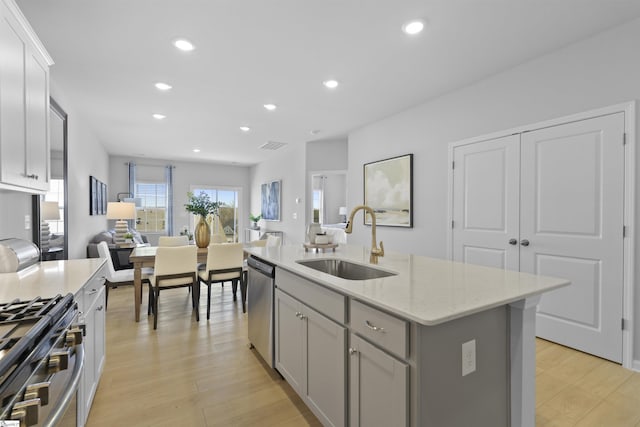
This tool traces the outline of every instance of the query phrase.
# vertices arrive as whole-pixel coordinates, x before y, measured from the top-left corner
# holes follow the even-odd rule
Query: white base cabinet
[[[346,355],[346,328],[328,318],[277,288],[276,290],[275,305],[276,368],[296,391],[309,407],[325,426],[341,427],[346,425],[345,397]]]
[[[104,275],[101,268],[86,285],[76,295],[81,313],[79,321],[85,324],[86,334],[83,341],[85,354],[85,365],[77,396],[78,406],[78,427],[85,425],[98,385],[104,367],[105,357],[105,298]]]

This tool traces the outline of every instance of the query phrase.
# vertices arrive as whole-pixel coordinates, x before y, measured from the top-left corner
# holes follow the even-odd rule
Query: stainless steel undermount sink
[[[297,263],[324,273],[348,280],[366,280],[386,277],[396,275],[396,273],[340,259],[331,258],[329,259],[320,259],[298,260]]]

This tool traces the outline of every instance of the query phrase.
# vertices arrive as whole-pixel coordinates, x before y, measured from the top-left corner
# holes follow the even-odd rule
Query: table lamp
[[[59,209],[58,202],[44,201],[41,202],[40,211],[41,222],[40,229],[40,246],[41,252],[49,252],[50,231],[50,227],[47,221],[56,220],[60,220],[60,214]]]
[[[126,220],[135,219],[136,217],[135,203],[119,202],[109,202],[107,206],[107,219],[116,219],[115,228],[114,242],[119,245],[125,243],[125,239],[124,235],[129,232],[128,225]]]
[[[339,207],[339,215],[341,218],[341,222],[346,223],[347,209],[346,207],[342,206],[343,207]]]

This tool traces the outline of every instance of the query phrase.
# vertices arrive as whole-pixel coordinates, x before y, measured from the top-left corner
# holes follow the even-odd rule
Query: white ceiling
[[[636,0],[463,0],[178,0],[16,0],[56,63],[51,70],[52,81],[90,125],[110,154],[181,160],[198,160],[246,165],[258,163],[277,152],[258,149],[268,140],[293,144],[345,136],[349,131],[524,62],[640,16],[640,3]],[[401,32],[401,25],[411,18],[423,18],[427,24],[424,33],[410,38]],[[170,43],[177,37],[189,38],[197,47],[190,53],[179,52]],[[321,81],[334,77],[342,84],[332,92],[321,85]],[[152,85],[159,80],[174,85],[172,90],[162,94]],[[275,112],[266,111],[261,105],[271,102],[280,106]],[[150,117],[157,112],[168,116],[161,122]],[[241,125],[249,125],[253,130],[246,134],[238,130]]]

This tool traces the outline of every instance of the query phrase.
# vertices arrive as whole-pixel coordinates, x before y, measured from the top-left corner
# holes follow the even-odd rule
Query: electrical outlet
[[[25,215],[25,230],[29,230],[31,227],[31,215],[27,215],[29,214]]]
[[[292,215],[292,219],[296,220],[297,218],[297,214],[295,211]]]
[[[475,339],[470,341],[469,341],[462,344],[462,376],[465,376],[475,371],[476,369],[476,343]]]

